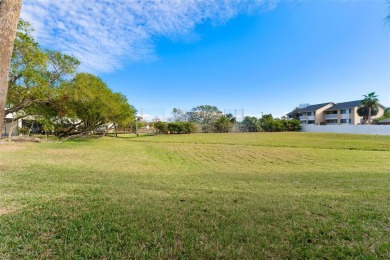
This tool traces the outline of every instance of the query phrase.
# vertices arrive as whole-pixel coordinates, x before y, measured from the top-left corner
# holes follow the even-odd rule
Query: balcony
[[[299,117],[300,121],[305,120],[315,120],[315,116],[306,116],[304,115]]]
[[[337,119],[337,114],[325,114],[325,120],[328,120]]]

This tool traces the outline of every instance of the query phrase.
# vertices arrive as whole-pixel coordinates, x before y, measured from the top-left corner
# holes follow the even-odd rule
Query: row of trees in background
[[[194,133],[196,130],[196,126],[194,123],[190,122],[168,122],[170,123],[158,121],[160,122],[158,122],[154,123],[154,128],[157,129],[158,133],[169,134],[167,133],[174,134],[187,134]]]
[[[300,120],[295,119],[289,120],[283,119],[273,118],[271,114],[263,115],[261,118],[259,118],[246,116],[240,124],[241,131],[251,132],[255,132],[264,131],[269,132],[292,131],[297,131],[301,130]]]
[[[56,51],[41,49],[31,34],[32,28],[28,22],[20,20],[14,44],[8,84],[8,90],[7,107],[5,111],[6,116],[11,114],[14,121],[30,117],[38,121],[46,133],[53,133],[62,138],[76,133],[84,134],[97,129],[102,126],[109,123],[113,127],[129,125],[134,119],[136,110],[127,101],[126,97],[119,93],[114,92],[97,76],[86,73],[78,73],[77,70],[80,63],[76,58]]]
[[[256,132],[265,131],[269,132],[290,131],[298,131],[301,129],[299,120],[290,120],[273,118],[271,114],[262,116],[261,118],[251,117],[248,116],[244,118],[242,122],[237,122],[236,118],[231,114],[223,114],[216,106],[206,105],[202,105],[194,108],[187,112],[183,110],[175,108],[172,112],[173,116],[168,123],[159,121],[154,123],[154,127],[161,133],[169,133],[173,134],[182,133],[202,132],[207,133],[217,133],[240,132]]]

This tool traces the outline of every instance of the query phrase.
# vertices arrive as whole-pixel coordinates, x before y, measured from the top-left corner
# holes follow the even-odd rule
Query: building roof
[[[363,100],[356,100],[358,101],[353,101],[338,103],[330,108],[329,108],[324,111],[332,111],[342,109],[348,109],[356,107],[361,105],[362,101]]]
[[[296,113],[310,112],[315,111],[329,104],[335,104],[332,102],[328,102],[326,103],[311,105],[310,105],[304,108],[299,108],[295,109],[292,111],[286,114],[287,116],[292,115],[294,115]]]
[[[317,104],[308,106],[304,108],[298,110],[300,111],[297,112],[301,113],[315,111],[326,106],[330,104],[335,104],[332,102],[326,102],[328,103]]]
[[[299,110],[294,110],[286,114],[287,116],[292,115],[295,113],[299,113],[300,110],[298,109]]]
[[[353,101],[338,103],[330,108],[329,108],[324,111],[331,111],[343,109],[348,109],[361,106],[363,100],[355,100],[357,101]],[[385,108],[382,104],[378,103],[378,106]]]
[[[331,111],[343,109],[348,109],[360,106],[361,105],[363,100],[355,100],[357,101],[352,101],[339,103],[335,104],[333,102],[329,102],[320,104],[311,105],[300,109],[294,110],[287,114],[289,117],[289,115],[293,115],[295,113],[299,113],[310,112],[315,111],[329,104],[333,104],[333,106],[325,110],[326,111]],[[379,103],[378,102],[378,106],[384,108],[386,107]]]

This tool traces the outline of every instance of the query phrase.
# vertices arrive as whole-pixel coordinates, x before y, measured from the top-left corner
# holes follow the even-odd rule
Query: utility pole
[[[236,132],[237,130],[237,109],[235,109],[235,119],[234,126]]]
[[[136,115],[135,125],[136,123],[136,137],[139,137],[138,128],[138,118]]]

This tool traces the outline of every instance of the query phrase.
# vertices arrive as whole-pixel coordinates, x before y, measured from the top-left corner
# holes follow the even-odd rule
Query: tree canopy
[[[379,104],[378,96],[374,93],[376,92],[372,92],[364,96],[364,99],[363,99],[361,107],[358,110],[358,114],[366,119],[370,125],[371,121],[371,116],[376,115],[378,111],[378,102]]]
[[[9,81],[8,105],[6,114],[12,114],[15,120],[28,116],[32,116],[42,124],[47,131],[53,130],[61,137],[68,136],[74,133],[84,133],[95,130],[108,123],[112,127],[129,125],[134,119],[136,110],[127,101],[126,97],[120,93],[115,93],[97,76],[86,73],[78,73],[77,70],[80,63],[77,59],[69,55],[53,50],[42,50],[32,36],[32,28],[28,22],[20,20],[13,51]]]

